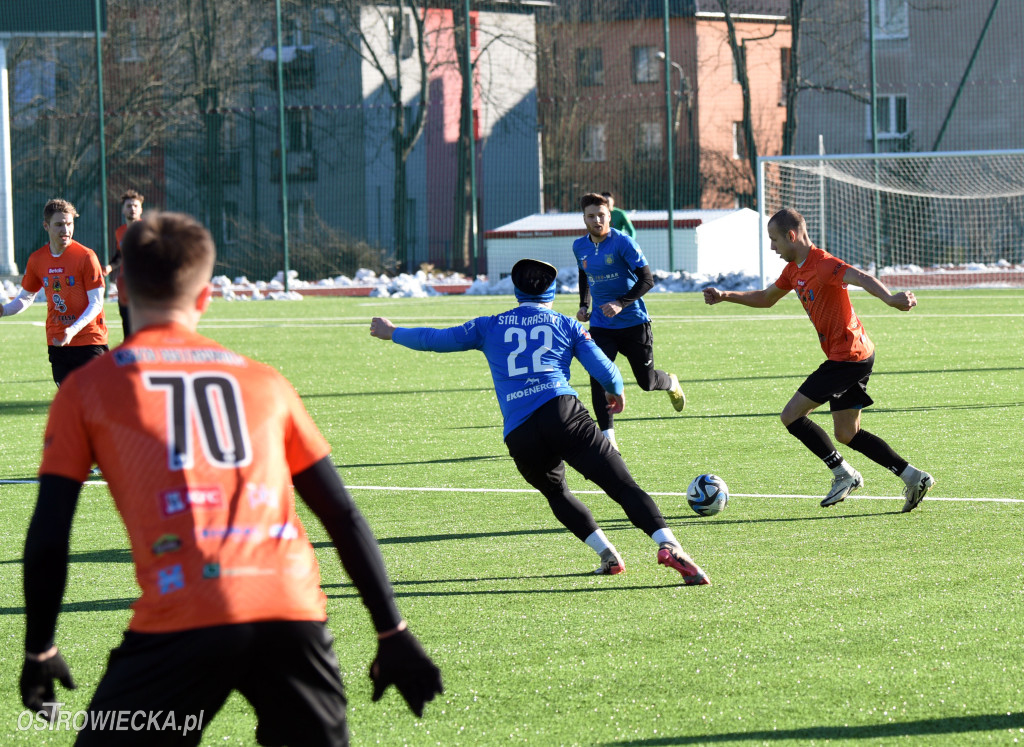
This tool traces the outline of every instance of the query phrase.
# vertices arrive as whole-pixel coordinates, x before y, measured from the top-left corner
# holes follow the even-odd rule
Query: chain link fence
[[[42,244],[41,207],[52,196],[70,199],[81,213],[75,238],[109,257],[124,189],[143,193],[146,207],[192,212],[211,229],[219,249],[219,274],[267,281],[288,267],[305,279],[353,274],[362,266],[379,271],[414,270],[424,265],[474,274],[485,271],[486,233],[525,216],[555,211],[575,212],[582,192],[611,191],[626,210],[706,209],[754,206],[756,158],[761,154],[1023,147],[1018,115],[1024,108],[1017,41],[1024,29],[1022,3],[883,0],[535,0],[366,3],[350,0],[53,0],[47,3],[7,0],[0,4],[0,40],[7,86],[4,115],[10,146],[9,226],[14,267]]]

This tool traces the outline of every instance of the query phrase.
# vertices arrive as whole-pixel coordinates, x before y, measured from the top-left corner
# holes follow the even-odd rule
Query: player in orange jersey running
[[[209,233],[189,216],[164,212],[135,223],[124,236],[120,288],[138,330],[118,348],[71,374],[53,401],[45,433],[38,499],[23,551],[27,650],[19,687],[25,707],[54,717],[54,680],[73,688],[70,672],[53,640],[66,581],[70,531],[80,489],[94,460],[101,469],[127,531],[141,595],[124,636],[94,694],[79,744],[199,744],[203,727],[236,689],[254,706],[258,722],[256,738],[261,744],[346,745],[346,698],[326,619],[326,605],[314,551],[297,514],[292,485],[325,527],[377,630],[378,650],[370,671],[376,701],[394,683],[417,716],[442,687],[440,673],[401,618],[375,538],[332,466],[329,447],[288,382],[276,370],[243,357],[196,333],[198,321],[210,302],[215,249]],[[166,714],[144,736],[103,719],[121,712]],[[179,730],[186,721],[196,729],[186,737]],[[171,713],[179,731],[166,727]]]
[[[39,291],[44,289],[47,302],[46,337],[53,378],[58,387],[71,371],[108,351],[108,339],[103,308],[104,286],[102,270],[94,251],[73,240],[74,220],[79,215],[71,203],[62,199],[51,199],[44,207],[44,226],[50,242],[29,256],[22,282],[22,290],[16,298],[0,308],[0,316],[7,317],[19,314],[33,304]]]
[[[866,390],[874,361],[874,346],[851,305],[847,285],[853,283],[897,310],[908,311],[918,304],[912,291],[892,293],[877,278],[848,264],[813,245],[808,235],[806,221],[795,209],[782,209],[770,219],[767,229],[772,248],[787,264],[779,278],[762,291],[724,291],[711,287],[704,289],[705,302],[711,304],[726,301],[757,308],[771,307],[791,290],[795,290],[816,331],[827,360],[805,380],[782,411],[781,419],[786,428],[831,469],[834,475],[831,489],[821,503],[823,507],[834,505],[863,485],[863,477],[840,456],[828,434],[806,416],[827,401],[830,406],[836,438],[899,476],[905,484],[903,512],[909,512],[917,506],[935,482],[931,475],[912,466],[879,437],[861,428],[861,409],[874,403]]]
[[[123,218],[125,222],[118,226],[115,231],[115,251],[110,263],[104,269],[104,274],[110,277],[111,282],[116,282],[121,263],[121,242],[128,227],[133,223],[141,219],[144,196],[134,189],[128,189],[120,197]],[[130,333],[130,324],[129,309],[119,296],[118,301],[119,312],[122,321],[123,337],[127,338]]]

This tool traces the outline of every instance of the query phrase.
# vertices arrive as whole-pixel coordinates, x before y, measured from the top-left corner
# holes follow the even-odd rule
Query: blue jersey
[[[595,246],[589,234],[576,240],[573,245],[573,252],[581,273],[586,274],[592,300],[592,306],[590,322],[592,327],[613,328],[617,329],[631,327],[648,322],[650,318],[643,300],[639,299],[628,305],[617,315],[610,318],[604,315],[600,307],[625,295],[637,281],[636,269],[649,264],[639,246],[630,236],[611,228],[605,239]]]
[[[439,352],[481,350],[487,359],[504,422],[503,438],[520,425],[544,403],[559,395],[579,396],[569,384],[571,360],[575,356],[590,374],[610,392],[621,394],[623,390],[622,378],[618,369],[597,346],[579,322],[539,304],[522,302],[518,307],[498,315],[478,317],[459,326],[445,329],[421,328],[395,328],[392,341],[412,349]]]

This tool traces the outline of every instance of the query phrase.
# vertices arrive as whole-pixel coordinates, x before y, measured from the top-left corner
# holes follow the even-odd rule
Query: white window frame
[[[580,160],[584,162],[603,162],[607,160],[607,152],[606,125],[602,123],[589,123],[584,125],[581,131],[581,153]]]
[[[138,19],[133,18],[126,21],[126,26],[128,41],[128,48],[118,61],[122,63],[140,62],[144,59],[139,51],[139,23]]]
[[[605,86],[605,68],[603,58],[603,49],[599,47],[581,47],[576,49],[577,59],[577,84],[583,87]]]
[[[632,46],[633,84],[658,83],[661,79],[661,67],[658,63],[657,53],[660,48],[653,46]]]
[[[909,23],[909,0],[874,0],[875,6],[875,17],[870,20],[874,25],[875,39],[908,39],[910,34]],[[870,1],[867,6],[870,10]]]
[[[637,126],[637,132],[636,149],[638,158],[649,161],[660,161],[664,159],[664,138],[663,134],[664,124],[655,122],[639,122]]]
[[[910,130],[909,122],[910,118],[908,98],[906,94],[879,94],[876,98],[876,104],[881,115],[886,116],[882,111],[883,101],[887,111],[888,126],[879,126],[877,130],[877,137],[881,140],[893,140],[905,138]],[[898,103],[902,99],[906,126],[904,131],[898,131]],[[866,139],[871,140],[871,108],[869,105],[866,109]]]

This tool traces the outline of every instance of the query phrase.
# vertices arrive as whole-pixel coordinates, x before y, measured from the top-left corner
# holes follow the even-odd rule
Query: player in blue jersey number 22
[[[598,347],[580,323],[552,309],[557,268],[538,260],[522,259],[511,269],[518,306],[498,315],[477,317],[459,326],[445,329],[397,327],[386,318],[372,318],[370,335],[417,350],[439,352],[481,350],[487,359],[504,422],[504,440],[511,456],[526,481],[545,496],[556,518],[571,532],[601,556],[600,574],[617,574],[625,570],[622,558],[597,524],[589,509],[572,494],[565,481],[565,462],[601,488],[622,507],[630,521],[658,544],[657,562],[680,572],[686,585],[710,584],[708,576],[682,549],[652,498],[637,485],[621,457],[604,437],[569,384],[570,365],[574,356],[604,388],[608,411],[619,412],[624,405],[622,377],[618,369]]]

